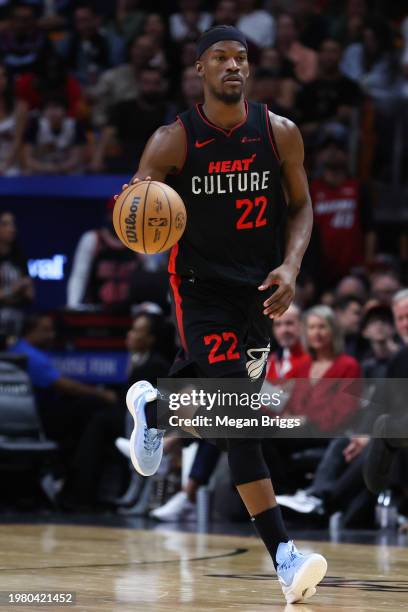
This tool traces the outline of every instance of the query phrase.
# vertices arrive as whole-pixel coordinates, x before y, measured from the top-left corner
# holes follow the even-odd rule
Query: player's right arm
[[[149,139],[146,145],[141,158],[138,169],[129,184],[133,184],[139,180],[149,179],[163,182],[167,175],[176,173],[181,170],[184,164],[186,153],[186,137],[184,129],[180,122],[177,121],[169,125],[158,128]],[[124,190],[128,185],[127,184],[123,186]]]

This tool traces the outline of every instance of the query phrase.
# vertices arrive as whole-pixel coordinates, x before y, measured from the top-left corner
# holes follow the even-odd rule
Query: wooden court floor
[[[325,554],[329,563],[328,575],[310,604],[286,606],[270,562],[261,544],[254,538],[172,532],[163,530],[146,531],[116,528],[56,525],[0,525],[0,591],[76,591],[75,606],[0,606],[0,610],[76,610],[86,612],[105,612],[220,611],[267,612],[271,611],[300,612],[387,611],[408,610],[408,548],[348,544],[297,542],[303,550],[314,550]]]

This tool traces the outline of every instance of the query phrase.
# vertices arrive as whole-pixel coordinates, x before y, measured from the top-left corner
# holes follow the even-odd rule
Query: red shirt
[[[360,188],[358,181],[354,179],[348,179],[337,187],[331,187],[322,180],[318,179],[312,182],[310,189],[314,212],[314,222],[318,230],[322,252],[322,265],[326,279],[336,281],[347,274],[353,266],[362,265],[364,258],[364,248],[361,215]]]
[[[293,369],[305,355],[305,352],[300,342],[290,349],[283,349],[281,356],[278,352],[271,353],[268,360],[266,379],[272,381],[281,378],[285,378],[289,377]],[[284,354],[288,351],[288,355]]]
[[[360,379],[362,375],[360,366],[354,358],[345,354],[339,354],[320,380],[312,384],[309,378],[312,361],[310,354],[302,359],[287,378],[303,379],[296,382],[291,396],[284,410],[284,414],[295,415],[303,415],[322,432],[332,432],[346,424],[354,413],[360,408]]]
[[[15,88],[16,97],[26,102],[30,110],[39,109],[44,101],[36,85],[35,75],[31,73],[25,73],[16,79]],[[68,106],[68,115],[71,117],[77,117],[81,98],[81,88],[78,80],[74,77],[69,75],[66,80],[63,93],[66,98]]]

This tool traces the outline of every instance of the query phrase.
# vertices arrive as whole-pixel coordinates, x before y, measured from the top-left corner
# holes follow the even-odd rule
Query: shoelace
[[[164,433],[164,431],[152,428],[145,427],[144,432],[144,447],[147,453],[152,454],[157,451],[161,443]]]

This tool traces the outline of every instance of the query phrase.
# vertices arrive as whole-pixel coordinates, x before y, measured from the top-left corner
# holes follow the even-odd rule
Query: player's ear
[[[198,61],[195,62],[195,66],[198,74],[202,77],[204,73],[204,67],[202,62],[198,60]]]

